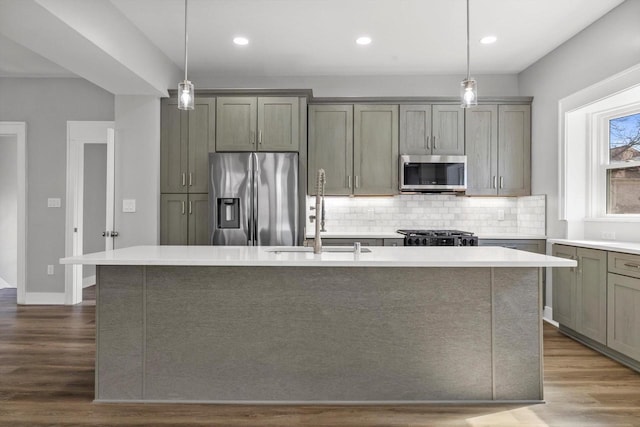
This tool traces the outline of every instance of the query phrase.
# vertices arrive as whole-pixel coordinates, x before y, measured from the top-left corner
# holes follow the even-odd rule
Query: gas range
[[[404,246],[478,246],[478,237],[472,233],[458,230],[413,230],[401,229],[396,231],[405,236],[404,241]]]

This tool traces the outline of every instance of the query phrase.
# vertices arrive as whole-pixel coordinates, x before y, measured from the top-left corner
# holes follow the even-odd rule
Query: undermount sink
[[[284,247],[274,247],[265,249],[266,252],[271,252],[275,253],[284,252],[313,252],[313,247],[295,246],[288,246]],[[352,246],[326,246],[322,248],[322,252],[336,252],[351,253],[356,252]],[[361,247],[360,252],[363,253],[369,253],[372,251],[370,249]]]

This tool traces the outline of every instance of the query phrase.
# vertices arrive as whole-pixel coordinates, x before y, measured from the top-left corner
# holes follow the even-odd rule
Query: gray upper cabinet
[[[258,140],[259,150],[264,151],[290,151],[294,152],[299,150],[299,101],[297,97],[259,97],[258,102]]]
[[[464,109],[457,105],[433,105],[432,109],[432,132],[433,136],[432,143],[432,154],[437,155],[463,155],[465,151],[464,130]]]
[[[467,195],[497,195],[498,119],[498,105],[480,105],[467,110],[466,117],[465,137],[466,143],[467,169]]]
[[[424,104],[420,105],[400,105],[400,154],[441,155],[464,155],[464,110],[457,105],[435,105]]]
[[[195,109],[189,112],[178,110],[176,99],[166,99],[162,101],[161,112],[161,193],[204,193],[208,192],[207,170],[208,166],[208,152],[215,151],[215,98],[196,98]]]
[[[498,110],[498,171],[499,175],[498,182],[498,195],[517,196],[529,195],[531,191],[531,109],[530,105],[499,105]]]
[[[299,98],[293,97],[218,97],[217,112],[216,151],[299,151]]]
[[[257,98],[253,97],[217,97],[217,108],[216,151],[252,151],[256,150],[257,136]]]
[[[316,171],[320,168],[325,169],[327,180],[325,187],[325,195],[390,195],[398,193],[398,105],[335,105],[324,104],[309,106],[309,148],[308,193],[315,194]]]
[[[354,187],[353,194],[358,195],[392,195],[398,193],[398,105],[354,105]]]
[[[467,195],[490,195],[519,196],[530,195],[531,159],[531,114],[530,105],[483,105],[468,109],[466,119],[465,133],[467,162],[468,162]]]
[[[309,136],[308,171],[308,194],[316,194],[316,173],[319,168],[323,168],[326,173],[325,195],[348,195],[352,193],[353,157],[353,105],[312,105],[308,107],[309,115],[308,132]]]

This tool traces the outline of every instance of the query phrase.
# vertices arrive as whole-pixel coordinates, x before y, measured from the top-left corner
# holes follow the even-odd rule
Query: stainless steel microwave
[[[444,191],[462,191],[466,190],[467,180],[467,157],[455,155],[400,155],[399,160],[399,187],[400,191],[416,192],[417,191],[431,192]]]

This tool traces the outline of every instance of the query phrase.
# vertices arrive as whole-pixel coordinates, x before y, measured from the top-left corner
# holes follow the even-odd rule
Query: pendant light
[[[185,34],[184,41],[185,45],[184,50],[184,66],[185,76],[184,81],[180,82],[178,86],[178,108],[182,110],[193,110],[195,102],[194,85],[187,79],[187,75],[188,41],[187,24],[188,0],[185,0],[184,5],[185,3]]]
[[[469,0],[466,0],[466,16],[467,18],[466,23],[467,59],[467,74],[466,79],[463,80],[460,85],[461,107],[464,108],[468,108],[477,105],[477,85],[475,79],[470,77],[470,60],[469,23]]]

